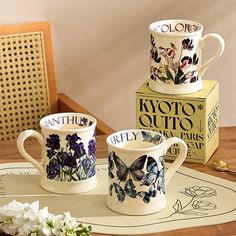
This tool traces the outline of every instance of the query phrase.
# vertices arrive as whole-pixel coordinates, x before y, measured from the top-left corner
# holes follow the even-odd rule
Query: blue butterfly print
[[[149,192],[142,191],[138,192],[138,195],[142,198],[144,203],[149,203],[152,196],[152,198],[153,198],[157,196],[157,190],[155,190],[155,184],[152,184],[149,189]]]
[[[124,190],[119,184],[115,183],[113,183],[116,194],[117,192],[117,197],[119,202],[123,202],[125,199],[126,193],[129,197],[134,198],[136,198],[137,194],[137,191],[135,190],[135,186],[132,180],[133,179],[128,179],[125,184]],[[110,188],[111,190],[112,192],[112,188]]]
[[[146,169],[147,169],[147,173],[144,176],[143,181],[142,179],[142,184],[139,186],[146,185],[144,186],[149,186],[154,183],[156,183],[157,179],[158,178],[160,173],[158,169],[158,166],[156,161],[153,157],[149,156],[148,159]]]
[[[157,190],[161,192],[165,193],[165,188],[164,173],[164,167],[160,170],[160,174],[157,182]]]
[[[123,202],[125,199],[125,192],[121,186],[116,183],[113,183],[116,194],[117,192],[117,197],[119,202]]]
[[[108,156],[108,174],[110,178],[114,178],[114,176],[112,172],[112,171],[114,168],[114,163],[112,159],[114,158],[112,158],[114,153],[115,152],[110,152]]]
[[[113,185],[111,184],[110,183],[109,190],[109,195],[112,196]]]
[[[125,187],[125,191],[129,197],[134,198],[136,198],[137,194],[137,191],[135,190],[135,186],[132,180],[133,179],[128,179],[126,182]]]
[[[118,179],[123,182],[127,180],[128,175],[132,175],[130,176],[136,181],[140,181],[143,179],[144,175],[143,169],[147,156],[148,155],[145,155],[141,156],[132,163],[130,167],[127,167],[125,163],[114,153],[113,155],[113,159],[115,163],[117,170],[116,174],[117,174]]]
[[[160,142],[161,136],[158,134],[157,133],[154,137],[150,134],[152,133],[148,131],[141,131],[142,135],[144,139],[144,141],[156,144],[159,144]]]

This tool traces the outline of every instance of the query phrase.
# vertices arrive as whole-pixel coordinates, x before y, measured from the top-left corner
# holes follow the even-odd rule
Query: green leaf
[[[74,174],[77,172],[78,172],[78,171],[81,167],[82,166],[77,166],[73,172],[71,173]]]
[[[180,84],[184,83],[186,79],[187,79],[185,75],[180,79],[178,84]]]
[[[72,180],[77,181],[77,179],[73,176],[71,176]]]
[[[67,172],[67,170],[63,170],[62,168],[62,172],[66,175],[70,175],[69,169]]]
[[[174,83],[177,84],[179,84],[179,80],[181,77],[181,75],[182,77],[184,73],[183,72],[179,67],[177,74],[176,74]]]
[[[170,80],[170,79],[174,81],[173,76],[170,70],[167,68],[166,71],[167,78]]]

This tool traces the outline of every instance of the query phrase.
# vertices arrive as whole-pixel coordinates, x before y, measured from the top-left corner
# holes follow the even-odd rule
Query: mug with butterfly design
[[[225,44],[223,38],[218,34],[214,33],[210,33],[202,37],[203,26],[200,23],[188,20],[182,20],[164,20],[152,23],[149,27],[151,35],[150,60],[150,78],[149,87],[154,91],[166,94],[187,94],[199,91],[203,87],[201,79],[206,70],[217,60],[220,58],[224,50]],[[216,53],[207,61],[203,65],[201,62],[203,48],[210,40],[214,40],[217,44]]]
[[[107,206],[113,211],[129,215],[143,215],[155,213],[165,208],[167,202],[165,194],[166,192],[166,187],[174,174],[185,160],[187,153],[187,146],[182,139],[175,137],[166,139],[163,135],[157,132],[138,129],[132,129],[117,132],[108,136],[106,141],[108,146],[108,164],[109,190],[107,202]],[[165,173],[165,166],[164,157],[169,147],[174,144],[178,144],[180,149],[179,153],[175,160]]]

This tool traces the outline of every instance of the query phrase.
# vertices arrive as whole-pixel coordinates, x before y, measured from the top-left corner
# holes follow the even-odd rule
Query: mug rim
[[[154,150],[162,148],[166,139],[164,135],[157,131],[144,129],[127,129],[125,130],[121,130],[113,133],[109,135],[106,139],[106,143],[114,148],[118,150],[123,150],[131,152],[139,152],[144,150],[147,151],[154,151]],[[120,147],[111,143],[109,140],[111,137],[117,134],[124,132],[132,132],[134,131],[148,131],[157,134],[161,136],[161,140],[163,140],[158,144],[153,143],[155,144],[153,146],[142,148],[137,148],[133,149],[125,147]]]
[[[43,129],[64,133],[73,132],[83,132],[91,129],[96,127],[97,121],[93,116],[84,113],[74,112],[61,112],[57,113],[54,113],[46,116],[40,119],[39,124],[42,130]],[[64,116],[68,115],[83,116],[84,116],[91,119],[93,122],[93,124],[84,127],[80,126],[79,128],[71,129],[67,129],[63,128],[61,129],[50,127],[48,127],[43,123],[46,118],[54,117],[54,116],[58,117],[60,115]]]
[[[193,36],[197,35],[203,31],[203,25],[200,23],[195,21],[182,19],[164,19],[166,20],[162,20],[156,21],[150,24],[149,27],[150,32],[158,35],[164,37],[180,37]],[[172,22],[182,22],[194,24],[194,23],[201,27],[199,28],[201,29],[196,30],[198,31],[181,33],[178,32],[166,33],[155,30],[155,26],[158,24],[162,23],[167,22],[169,23]]]

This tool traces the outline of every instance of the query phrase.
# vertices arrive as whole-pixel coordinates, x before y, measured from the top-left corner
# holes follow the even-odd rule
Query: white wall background
[[[0,0],[0,24],[6,24],[37,21],[49,21],[52,27],[55,68],[57,79],[58,91],[63,92],[70,96],[106,122],[116,130],[135,127],[135,91],[149,75],[149,34],[148,27],[150,23],[163,19],[179,18],[197,21],[204,25],[204,33],[216,32],[222,35],[226,43],[225,51],[221,59],[206,72],[204,78],[218,80],[220,84],[220,104],[221,126],[227,126],[236,125],[236,78],[235,74],[236,68],[236,0],[183,0],[179,1],[175,0]],[[215,46],[213,42],[204,52],[205,57],[212,55]]]

